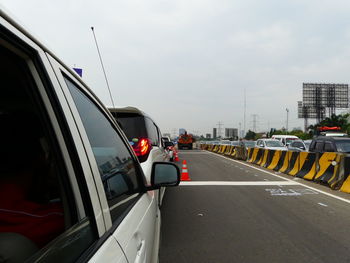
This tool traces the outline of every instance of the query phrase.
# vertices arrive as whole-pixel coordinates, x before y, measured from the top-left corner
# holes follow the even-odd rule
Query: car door
[[[20,115],[16,123],[23,124],[22,131],[27,134],[35,134],[34,138],[39,142],[37,146],[44,154],[40,157],[43,162],[39,167],[37,180],[29,184],[33,194],[40,198],[40,202],[24,200],[38,207],[55,207],[55,212],[39,215],[26,211],[21,215],[29,217],[23,223],[27,224],[39,219],[40,223],[34,224],[30,227],[21,227],[29,233],[27,240],[34,236],[32,243],[36,240],[36,236],[40,234],[35,253],[29,258],[20,261],[39,262],[66,262],[87,261],[98,250],[97,254],[93,257],[95,261],[105,262],[112,257],[118,262],[127,262],[122,250],[115,239],[107,235],[101,207],[86,154],[82,146],[82,141],[68,105],[44,49],[27,32],[23,32],[13,24],[11,19],[0,12],[0,55],[1,59],[0,66],[4,74],[0,91],[1,112],[8,112],[9,116],[15,112]],[[16,254],[24,257],[23,253],[28,247],[20,247],[17,241],[10,245],[15,249]],[[23,157],[19,146],[17,160]],[[19,224],[21,217],[17,216],[15,225]],[[53,228],[52,223],[57,226]]]
[[[90,94],[89,90],[79,83],[74,81],[70,73],[62,69],[56,69],[62,86],[66,85],[65,91],[67,98],[73,102],[71,106],[75,116],[75,120],[80,128],[80,134],[83,138],[85,150],[89,158],[91,167],[94,174],[94,180],[99,196],[106,228],[112,235],[119,244],[127,258],[128,262],[151,262],[156,236],[156,229],[158,210],[157,204],[154,197],[154,191],[146,191],[145,186],[145,180],[141,169],[137,159],[124,136],[107,109],[101,106],[98,100]]]

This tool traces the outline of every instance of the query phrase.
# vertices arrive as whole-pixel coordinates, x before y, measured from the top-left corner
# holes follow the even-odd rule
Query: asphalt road
[[[190,177],[193,181],[183,183],[179,187],[167,189],[163,200],[162,211],[162,226],[160,254],[160,262],[289,262],[326,263],[350,262],[350,202],[342,197],[350,197],[329,190],[325,187],[312,183],[304,184],[304,180],[286,176],[282,177],[273,175],[267,170],[252,168],[243,163],[225,158],[208,152],[192,150],[194,151],[180,151],[180,167],[182,159],[186,159]]]

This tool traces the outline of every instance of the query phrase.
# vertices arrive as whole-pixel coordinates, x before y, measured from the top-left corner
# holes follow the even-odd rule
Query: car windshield
[[[289,144],[296,140],[299,140],[296,138],[287,138],[286,141],[287,144]]]
[[[272,141],[273,140],[269,141],[266,141],[266,146],[269,147],[283,147],[283,144],[279,141],[275,140],[277,141]]]
[[[349,153],[350,151],[350,140],[345,140],[343,141],[337,141],[335,142],[336,146],[338,152],[344,152]]]

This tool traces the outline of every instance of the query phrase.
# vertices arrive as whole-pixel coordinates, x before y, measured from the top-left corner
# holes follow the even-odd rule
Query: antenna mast
[[[115,108],[115,106],[114,102],[110,88],[107,77],[103,63],[100,51],[98,45],[94,30],[94,27],[91,27],[92,32],[94,37],[95,42],[99,57],[102,68],[104,75],[107,86],[109,93],[113,108]]]

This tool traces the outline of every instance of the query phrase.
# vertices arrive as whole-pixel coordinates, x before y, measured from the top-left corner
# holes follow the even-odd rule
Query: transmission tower
[[[253,114],[252,116],[253,120],[252,119],[253,125],[253,131],[256,132],[257,130],[258,116],[257,114]]]

